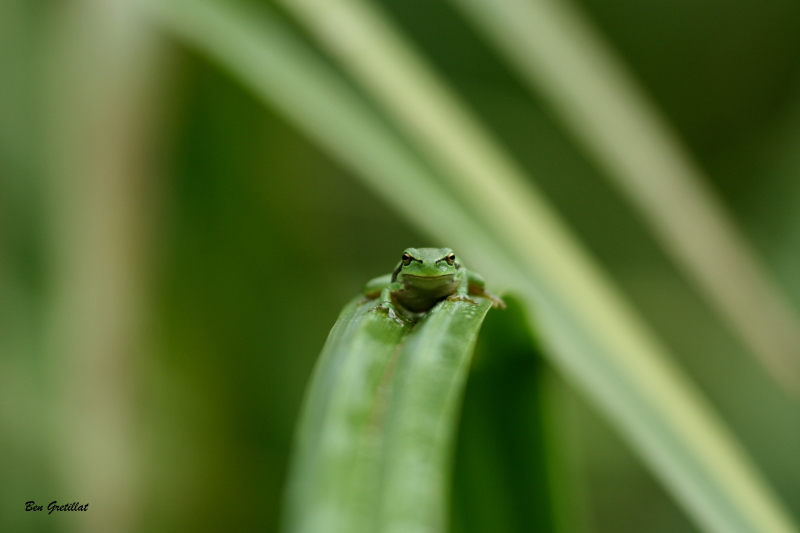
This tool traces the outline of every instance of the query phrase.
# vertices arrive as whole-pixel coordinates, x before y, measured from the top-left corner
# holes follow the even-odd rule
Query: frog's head
[[[461,268],[460,262],[451,249],[447,248],[407,248],[402,255],[400,263],[394,273],[394,279],[408,282],[416,280],[432,280],[450,281]]]

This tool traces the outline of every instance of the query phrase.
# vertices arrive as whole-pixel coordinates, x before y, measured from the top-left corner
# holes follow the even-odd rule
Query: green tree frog
[[[485,290],[485,282],[481,276],[465,268],[450,248],[407,248],[403,253],[400,261],[393,273],[372,279],[363,287],[363,292],[367,299],[380,298],[380,303],[373,310],[386,312],[393,319],[402,321],[397,312],[408,318],[416,319],[422,316],[440,301],[445,300],[477,303],[468,296],[484,297],[491,300],[495,308],[500,307],[505,308],[505,303]]]

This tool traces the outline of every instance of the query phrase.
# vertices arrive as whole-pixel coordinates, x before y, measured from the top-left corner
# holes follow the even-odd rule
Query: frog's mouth
[[[454,274],[447,274],[436,276],[421,276],[405,274],[403,276],[404,279],[409,278],[416,280],[437,280],[452,279],[454,276]]]
[[[436,290],[442,287],[451,285],[454,281],[454,274],[448,274],[436,276],[420,276],[404,274],[403,279],[407,285],[420,289],[425,289]]]

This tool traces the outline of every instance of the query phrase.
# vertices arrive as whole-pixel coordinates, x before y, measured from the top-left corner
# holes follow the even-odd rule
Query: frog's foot
[[[493,308],[498,309],[496,308],[506,309],[506,305],[504,301],[498,297],[495,296],[487,292],[483,295],[487,298],[492,302],[493,306]]]
[[[482,288],[478,288],[471,285],[469,294],[482,297],[488,299],[492,302],[493,308],[499,308],[506,309],[506,305],[504,301]]]
[[[470,298],[466,295],[460,294],[452,294],[445,299],[448,301],[462,301],[470,303],[478,306],[478,302]]]
[[[405,326],[407,323],[407,319],[401,314],[397,311],[393,304],[385,302],[378,305],[371,309],[371,312],[376,312],[385,313],[389,318],[393,320],[400,325]]]

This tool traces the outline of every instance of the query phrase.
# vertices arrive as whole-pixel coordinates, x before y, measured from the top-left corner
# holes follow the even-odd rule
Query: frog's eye
[[[410,265],[410,264],[413,259],[408,253],[404,253],[402,257],[402,261],[404,266],[406,266]]]
[[[455,261],[456,258],[454,253],[451,253],[445,257],[446,262],[450,265],[452,265],[456,262]]]

